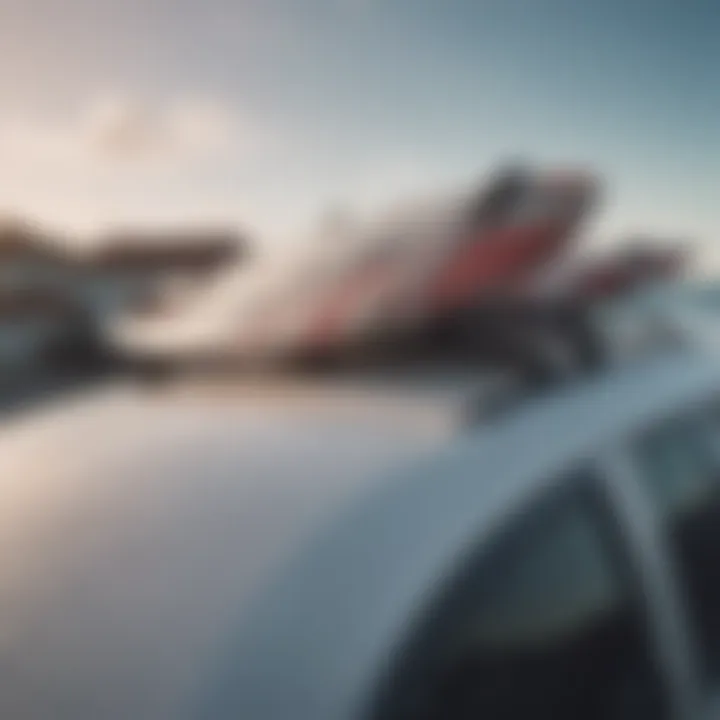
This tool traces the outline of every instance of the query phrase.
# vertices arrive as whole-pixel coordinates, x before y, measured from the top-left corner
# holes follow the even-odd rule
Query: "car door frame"
[[[661,418],[637,427],[638,432],[606,447],[598,457],[609,503],[615,513],[625,550],[630,555],[629,560],[637,575],[649,621],[651,638],[671,699],[673,716],[681,719],[706,717],[699,678],[697,653],[690,640],[689,625],[678,582],[669,562],[670,551],[657,515],[648,496],[643,489],[638,467],[633,459],[632,440],[645,429],[650,429]],[[667,416],[681,414],[687,407],[680,405],[669,410]]]
[[[614,559],[622,565],[623,571],[631,574],[630,583],[638,609],[649,621],[645,629],[653,658],[656,662],[663,691],[670,705],[667,717],[677,720],[699,717],[694,711],[697,693],[693,684],[695,676],[691,661],[692,657],[684,641],[683,628],[676,603],[675,588],[664,570],[664,554],[659,551],[654,538],[658,528],[653,527],[651,510],[636,483],[627,482],[629,470],[621,443],[601,446],[578,462],[577,459],[565,466],[553,482],[543,483],[527,495],[513,502],[504,516],[508,518],[530,511],[550,495],[569,490],[577,477],[587,478],[586,488],[595,504],[607,531],[605,539],[614,546]],[[375,713],[386,704],[386,698],[374,694],[362,717],[386,717]],[[482,536],[481,545],[491,540],[505,523],[501,520]]]

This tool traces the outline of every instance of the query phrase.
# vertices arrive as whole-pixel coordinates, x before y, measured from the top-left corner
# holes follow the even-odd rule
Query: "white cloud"
[[[195,99],[173,102],[163,107],[155,107],[144,105],[121,98],[106,98],[91,105],[83,119],[84,138],[89,144],[89,149],[100,157],[113,160],[128,161],[166,159],[174,158],[195,159],[231,150],[236,143],[248,146],[247,127],[241,128],[236,114],[227,107],[216,102]]]
[[[74,113],[63,117],[44,114],[0,115],[0,211],[27,216],[61,229],[85,234],[118,223],[168,223],[197,220],[254,222],[254,217],[277,216],[277,206],[270,212],[256,208],[255,197],[263,198],[262,180],[276,188],[275,174],[269,179],[267,167],[277,167],[286,151],[287,138],[271,131],[267,126],[245,116],[229,104],[211,98],[179,97],[149,104],[129,96],[104,94],[81,105]]]
[[[162,103],[144,103],[133,98],[119,95],[106,95],[89,101],[74,116],[62,119],[32,116],[0,118],[0,157],[4,165],[27,172],[59,171],[83,173],[93,171],[141,170],[193,165],[221,156],[236,156],[240,158],[264,146],[268,139],[267,133],[251,122],[242,118],[232,107],[214,100],[192,98],[173,100]]]

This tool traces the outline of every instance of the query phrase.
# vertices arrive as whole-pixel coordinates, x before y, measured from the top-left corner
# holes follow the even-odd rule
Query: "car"
[[[196,379],[148,391],[118,381],[7,422],[0,436],[0,601],[1,716],[29,720],[217,719],[274,720],[521,718],[701,718],[716,710],[720,670],[720,366],[712,355],[686,347],[574,379],[516,401],[490,417],[474,411],[488,394],[487,380],[470,371],[417,369],[306,378],[250,377],[233,382]]]
[[[715,352],[720,348],[720,287],[714,282],[676,282],[656,283],[633,292],[622,294],[596,305],[597,325],[604,337],[604,343],[620,359],[637,356],[644,348],[652,354],[660,345],[693,347]]]
[[[231,267],[198,297],[169,299],[149,312],[124,314],[104,327],[107,349],[123,363],[149,374],[164,374],[177,367],[278,362],[331,358],[424,334],[438,325],[452,324],[463,311],[495,305],[497,295],[515,294],[532,286],[576,244],[576,236],[598,200],[599,182],[593,173],[573,168],[539,169],[504,167],[479,184],[457,190],[448,197],[403,203],[353,228],[334,228],[317,238],[259,256],[250,266]]]

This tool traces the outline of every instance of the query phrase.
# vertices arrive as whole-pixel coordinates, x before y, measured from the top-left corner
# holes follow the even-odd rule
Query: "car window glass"
[[[597,538],[592,527],[583,516],[580,508],[569,506],[562,522],[546,528],[542,540],[528,553],[527,547],[519,546],[517,552],[503,558],[505,568],[499,570],[496,582],[491,586],[476,589],[483,600],[472,613],[478,617],[469,628],[463,627],[464,641],[477,641],[509,646],[526,644],[529,638],[539,638],[570,632],[596,614],[604,612],[616,602],[617,589],[609,559],[597,550]]]

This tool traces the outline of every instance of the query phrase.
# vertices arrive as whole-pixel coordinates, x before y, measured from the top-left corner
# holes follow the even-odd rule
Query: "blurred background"
[[[692,273],[712,276],[720,261],[716,247],[720,95],[718,83],[720,18],[710,0],[609,0],[600,4],[561,0],[125,0],[1,0],[0,9],[0,365],[3,369],[2,398],[22,396],[59,374],[86,377],[101,353],[99,339],[118,316],[160,303],[159,297],[195,293],[268,257],[281,258],[314,241],[333,251],[399,200],[423,208],[458,187],[467,187],[508,161],[584,168],[602,181],[601,204],[582,230],[582,250],[607,255],[639,243],[643,248],[691,247]]]
[[[7,718],[162,718],[214,668],[242,601],[264,601],[265,585],[327,516],[356,501],[361,513],[337,517],[345,534],[323,546],[296,586],[280,584],[251,643],[233,694],[287,704],[298,719],[294,698],[329,709],[362,676],[380,627],[405,635],[404,596],[442,566],[469,540],[495,531],[500,485],[572,460],[574,489],[567,515],[548,514],[522,538],[500,562],[486,627],[473,601],[448,605],[453,648],[457,629],[487,641],[488,687],[463,674],[459,685],[502,705],[504,718],[546,696],[548,717],[589,717],[630,699],[614,717],[662,717],[638,700],[656,665],[641,658],[647,632],[673,695],[691,688],[694,672],[683,634],[685,606],[673,606],[673,576],[660,526],[679,547],[684,585],[708,642],[714,691],[720,633],[716,530],[719,525],[717,402],[664,431],[648,447],[648,471],[625,455],[630,429],[709,389],[714,361],[614,377],[612,361],[677,346],[720,349],[720,14],[715,0],[0,0],[0,480],[6,480],[0,499],[0,661],[10,680],[0,697]],[[376,479],[447,450],[451,462],[409,483],[380,489]],[[275,685],[273,658],[281,675],[297,662],[312,679],[331,666],[340,683],[306,684],[303,672]],[[154,394],[143,380],[185,380],[184,371],[201,369],[211,376]],[[577,478],[574,463],[602,438],[602,462]],[[617,384],[559,387],[557,381],[598,371]],[[605,521],[621,531],[627,559],[605,548]],[[322,371],[293,378],[252,374],[290,367]],[[645,474],[661,504],[643,507]],[[532,679],[526,695],[516,690],[517,667]],[[368,634],[347,612],[373,618]],[[624,445],[607,445],[616,423]],[[506,384],[494,381],[507,370],[520,371]]]

